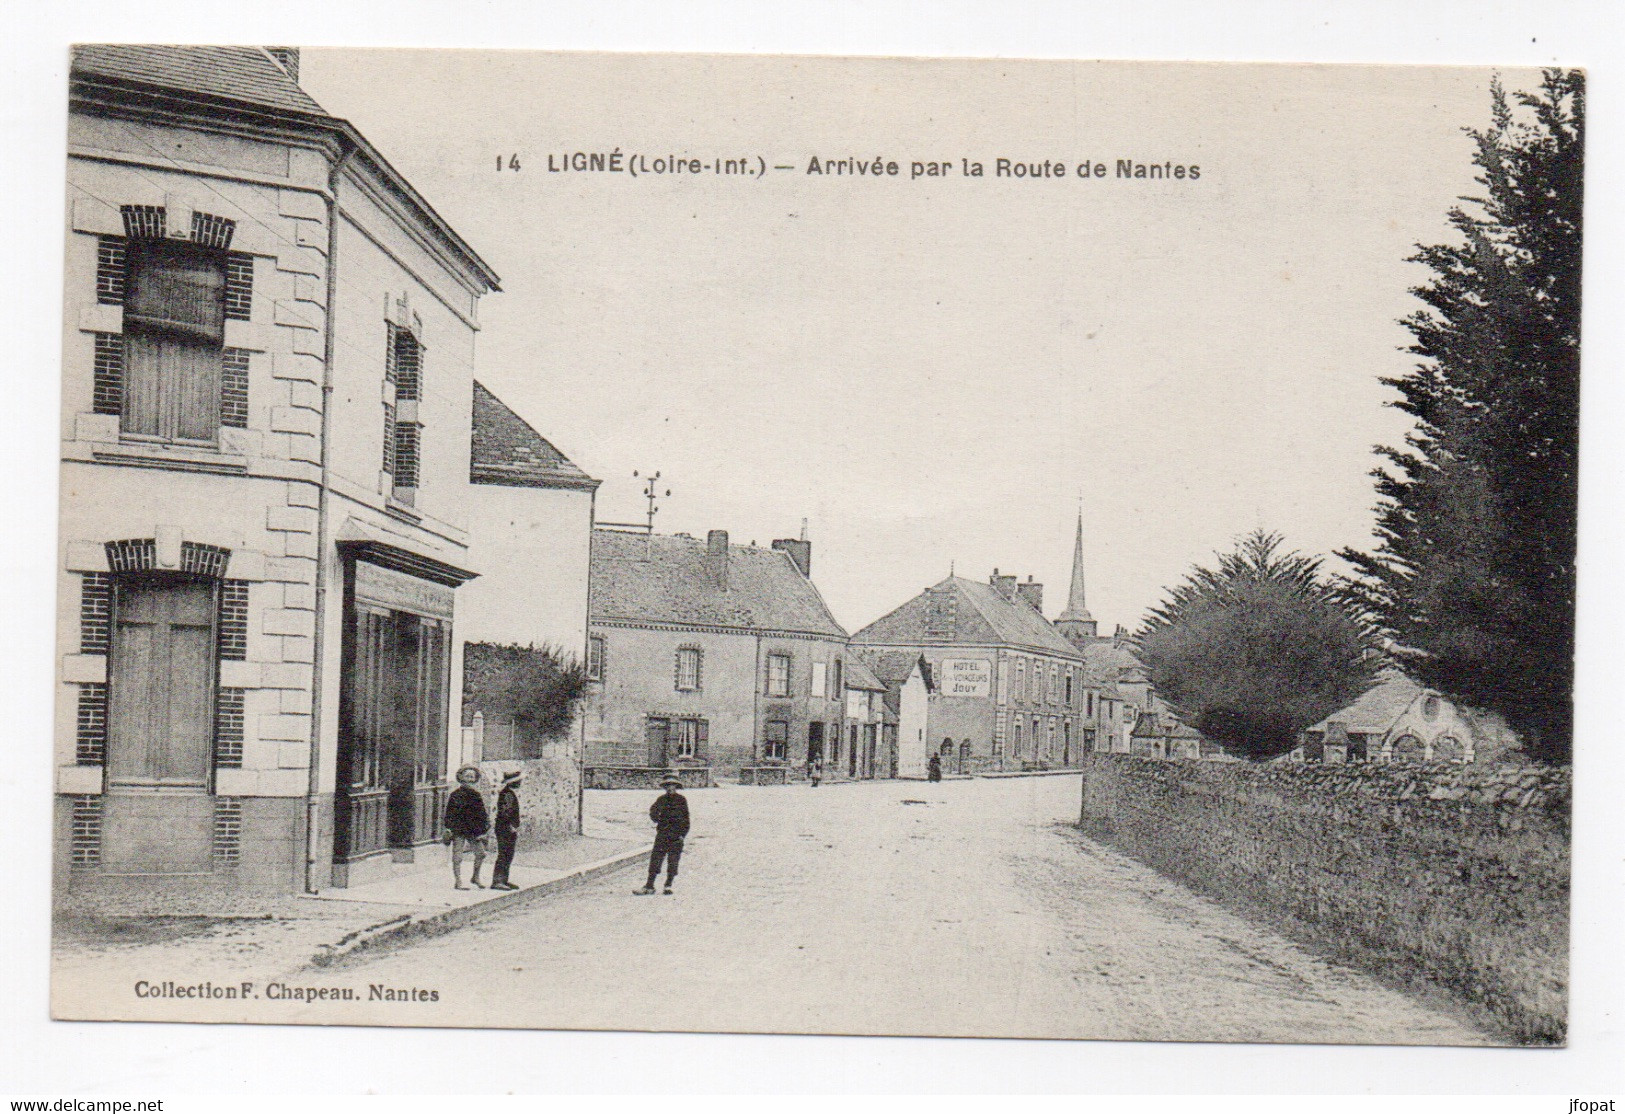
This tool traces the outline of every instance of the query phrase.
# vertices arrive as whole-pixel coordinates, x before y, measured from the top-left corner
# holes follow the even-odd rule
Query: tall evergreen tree
[[[1547,70],[1538,94],[1518,93],[1511,105],[1498,80],[1491,87],[1492,127],[1471,130],[1482,192],[1448,214],[1460,241],[1420,247],[1413,259],[1433,273],[1414,293],[1426,307],[1403,319],[1420,362],[1407,374],[1382,381],[1400,391],[1395,405],[1416,420],[1403,448],[1380,447],[1386,465],[1376,469],[1378,543],[1373,553],[1341,552],[1357,572],[1351,588],[1394,644],[1394,653],[1417,680],[1460,702],[1500,713],[1519,734],[1532,758],[1567,761],[1572,733],[1584,117],[1584,74],[1579,71]]]
[[[1153,610],[1135,641],[1155,690],[1185,722],[1243,758],[1264,759],[1292,750],[1302,730],[1353,701],[1371,686],[1382,663],[1375,634],[1331,579],[1322,574],[1320,559],[1281,551],[1282,537],[1257,530],[1220,558],[1215,569],[1197,568]]]

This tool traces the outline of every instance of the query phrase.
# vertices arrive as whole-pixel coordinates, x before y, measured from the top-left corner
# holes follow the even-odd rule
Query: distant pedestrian
[[[467,889],[461,878],[462,856],[472,851],[474,859],[471,881],[475,887],[484,888],[479,875],[487,851],[488,815],[483,797],[475,787],[482,778],[478,767],[467,765],[458,770],[456,778],[460,786],[450,794],[444,811],[442,841],[449,845],[455,889]]]
[[[667,870],[663,893],[670,895],[683,850],[684,840],[690,828],[690,817],[687,799],[680,794],[681,782],[677,777],[667,776],[660,783],[665,792],[650,806],[649,815],[656,828],[656,835],[649,863],[647,880],[643,888],[634,892],[639,895],[655,894],[655,882],[663,862]]]
[[[928,780],[931,782],[940,782],[942,778],[942,768],[940,756],[936,754],[931,754],[928,764]]]
[[[495,890],[518,890],[518,886],[511,883],[509,875],[515,852],[521,822],[518,790],[522,783],[522,774],[519,770],[504,774],[501,789],[497,799],[494,826],[497,854],[492,877],[491,888]]]
[[[808,770],[808,775],[811,786],[816,788],[820,783],[823,776],[823,764],[821,758],[815,758],[809,763]]]

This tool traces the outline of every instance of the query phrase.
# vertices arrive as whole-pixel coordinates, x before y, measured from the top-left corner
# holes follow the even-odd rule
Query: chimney
[[[803,538],[798,539],[776,539],[772,541],[771,547],[776,550],[780,550],[787,553],[805,578],[810,579],[810,558],[811,542]]]
[[[1005,600],[1013,600],[1017,589],[1017,577],[1013,575],[1001,575],[996,567],[989,579],[990,586]]]
[[[707,564],[712,574],[717,587],[727,590],[728,583],[729,536],[725,530],[710,530],[707,537]]]
[[[297,83],[299,79],[299,64],[300,52],[298,47],[278,46],[269,46],[264,48],[277,62],[281,66],[291,79]]]
[[[1030,574],[1027,581],[1016,586],[1016,590],[1020,597],[1024,600],[1036,611],[1041,615],[1043,611],[1043,585],[1032,581]]]

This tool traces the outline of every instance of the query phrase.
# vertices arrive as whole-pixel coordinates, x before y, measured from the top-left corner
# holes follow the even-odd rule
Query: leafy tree
[[[511,717],[524,738],[537,742],[563,734],[572,725],[577,707],[589,686],[584,667],[572,656],[552,646],[469,643],[464,648],[464,703],[467,710],[482,712],[488,717]]]
[[[1395,406],[1416,419],[1403,448],[1379,447],[1377,545],[1373,553],[1341,552],[1356,572],[1351,588],[1392,643],[1395,656],[1417,680],[1464,704],[1499,712],[1522,738],[1525,751],[1540,761],[1566,761],[1571,751],[1577,512],[1578,399],[1585,78],[1580,71],[1547,70],[1538,94],[1517,94],[1513,108],[1498,81],[1491,86],[1492,127],[1471,134],[1482,194],[1449,211],[1458,242],[1421,247],[1413,258],[1433,273],[1414,293],[1426,307],[1403,319],[1419,361],[1409,373],[1382,381],[1400,391]]]
[[[1196,568],[1148,617],[1135,642],[1154,688],[1182,720],[1237,755],[1260,761],[1292,750],[1302,730],[1360,697],[1374,682],[1383,662],[1375,634],[1333,579],[1322,574],[1320,559],[1282,551],[1283,537],[1260,530],[1241,539],[1230,553],[1219,555],[1217,569]]]

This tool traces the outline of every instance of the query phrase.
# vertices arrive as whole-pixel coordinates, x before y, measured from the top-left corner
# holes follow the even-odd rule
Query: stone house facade
[[[893,776],[894,764],[892,734],[886,731],[885,686],[860,656],[854,654],[847,658],[844,672],[845,694],[845,753],[837,751],[826,765],[826,773],[858,779],[888,778]]]
[[[1517,751],[1517,738],[1499,717],[1461,707],[1398,672],[1390,671],[1352,704],[1305,730],[1302,745],[1291,755],[1293,759],[1337,764],[1348,762],[1433,762],[1482,763],[1503,760]]]
[[[929,700],[932,687],[930,666],[923,656],[904,651],[861,654],[863,659],[886,689],[882,699],[887,713],[887,725],[892,728],[894,763],[891,777],[924,779],[928,773],[929,748],[927,738]]]
[[[987,585],[952,575],[853,635],[853,647],[867,653],[904,652],[924,658],[935,684],[928,702],[926,737],[931,751],[941,757],[945,772],[1074,767],[1085,750],[1086,710],[1098,704],[1096,688],[1082,656],[1042,615],[1042,586],[994,571]]]
[[[821,757],[830,771],[843,731],[847,636],[808,577],[811,545],[803,540],[778,541],[770,549],[730,544],[726,531],[711,531],[705,540],[599,528],[593,532],[589,655],[594,683],[586,714],[586,784],[590,787],[651,786],[668,769],[695,785],[723,779],[778,782],[803,776],[809,760]]]
[[[55,829],[59,890],[128,887],[318,889],[385,870],[435,837],[455,728],[460,654],[451,633],[458,587],[470,579],[467,498],[477,300],[497,287],[497,276],[350,124],[330,116],[299,88],[297,52],[281,48],[88,46],[76,48],[71,69],[65,287]]]

